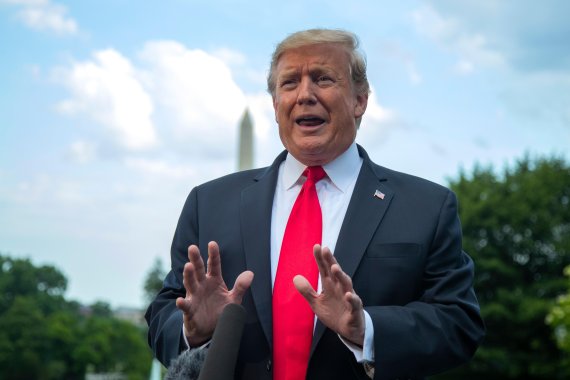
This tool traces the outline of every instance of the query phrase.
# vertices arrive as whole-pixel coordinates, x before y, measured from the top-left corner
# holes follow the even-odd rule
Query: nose
[[[300,83],[298,87],[297,102],[299,105],[314,104],[317,102],[314,85],[316,85],[311,80],[307,78],[303,78]]]

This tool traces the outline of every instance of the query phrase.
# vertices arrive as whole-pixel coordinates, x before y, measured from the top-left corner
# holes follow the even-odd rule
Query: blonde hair
[[[359,95],[365,94],[369,95],[370,89],[366,73],[366,60],[363,53],[358,49],[359,45],[358,37],[354,34],[345,30],[331,29],[310,29],[291,34],[277,45],[272,57],[269,73],[267,79],[267,90],[274,98],[276,89],[275,76],[276,67],[280,58],[288,50],[311,45],[328,43],[337,44],[346,47],[349,54],[350,64],[349,68],[353,84],[356,91]]]

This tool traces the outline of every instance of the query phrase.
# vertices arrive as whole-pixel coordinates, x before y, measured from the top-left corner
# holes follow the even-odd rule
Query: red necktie
[[[307,177],[294,204],[285,229],[273,291],[273,346],[274,380],[298,380],[305,379],[308,363],[314,324],[314,315],[308,303],[295,288],[293,282],[293,277],[299,274],[303,275],[316,290],[318,281],[318,269],[313,254],[313,246],[322,242],[322,219],[321,210],[315,186],[326,174],[321,166],[315,166],[306,168],[303,174]]]

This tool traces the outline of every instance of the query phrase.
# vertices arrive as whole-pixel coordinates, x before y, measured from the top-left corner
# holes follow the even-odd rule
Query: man
[[[373,163],[362,148],[354,144],[357,130],[367,105],[369,89],[365,65],[354,34],[335,30],[308,30],[292,34],[275,48],[268,81],[284,151],[269,168],[236,173],[193,188],[183,209],[172,244],[172,268],[161,291],[147,311],[150,344],[158,358],[166,365],[182,351],[202,346],[210,340],[218,317],[226,303],[242,303],[248,313],[235,373],[237,379],[376,379],[421,378],[462,364],[472,356],[485,333],[473,288],[473,263],[461,248],[461,232],[455,196],[448,189],[421,179],[386,169]],[[308,210],[298,219],[299,210]]]

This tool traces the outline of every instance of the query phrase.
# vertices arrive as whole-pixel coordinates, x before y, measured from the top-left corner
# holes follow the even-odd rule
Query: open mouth
[[[324,119],[314,116],[310,116],[306,117],[301,117],[296,119],[296,123],[302,126],[317,126],[322,124],[326,121]]]

